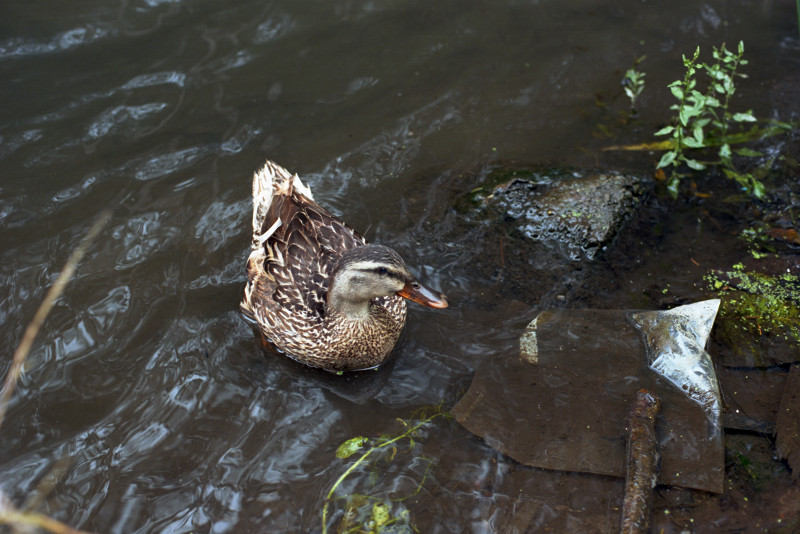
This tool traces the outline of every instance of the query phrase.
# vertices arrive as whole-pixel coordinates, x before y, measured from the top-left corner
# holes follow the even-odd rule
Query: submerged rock
[[[488,176],[485,185],[472,191],[470,197],[473,204],[485,208],[490,212],[500,213],[514,221],[519,231],[529,240],[546,242],[558,246],[571,259],[591,259],[612,240],[629,214],[639,206],[644,190],[642,179],[636,176],[612,172],[582,172],[567,170],[536,171],[513,169],[496,169]]]

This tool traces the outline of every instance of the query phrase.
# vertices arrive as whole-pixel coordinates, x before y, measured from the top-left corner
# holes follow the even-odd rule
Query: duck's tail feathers
[[[286,169],[268,159],[264,166],[254,174],[252,190],[254,207],[253,214],[253,248],[260,247],[270,237],[281,224],[280,218],[273,215],[274,219],[269,225],[265,224],[270,216],[270,209],[275,198],[290,196],[295,191],[313,201],[313,196],[309,188],[305,186],[296,174],[292,175]]]

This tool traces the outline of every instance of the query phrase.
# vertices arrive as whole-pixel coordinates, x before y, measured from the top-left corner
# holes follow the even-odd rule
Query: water
[[[326,492],[348,464],[333,455],[339,443],[354,436],[393,433],[422,406],[456,403],[481,360],[507,357],[534,306],[656,307],[642,292],[665,279],[688,300],[698,296],[692,272],[661,265],[645,252],[576,270],[611,280],[594,293],[559,286],[561,274],[536,282],[510,267],[532,263],[494,241],[470,242],[460,217],[449,208],[487,164],[507,161],[616,168],[649,174],[657,155],[600,153],[605,145],[645,140],[668,118],[666,83],[681,76],[680,53],[744,39],[752,65],[739,97],[762,116],[798,119],[791,103],[800,47],[790,2],[622,3],[522,1],[451,3],[372,1],[235,3],[180,0],[7,3],[0,8],[0,159],[4,175],[0,183],[0,320],[7,363],[20,335],[69,255],[102,207],[114,213],[40,332],[0,435],[0,486],[17,506],[37,496],[40,510],[77,528],[99,532],[213,532],[318,531]],[[250,174],[268,157],[305,177],[319,201],[374,241],[395,247],[425,282],[446,292],[452,307],[442,312],[414,307],[393,361],[369,376],[332,377],[263,352],[238,310],[249,244]],[[417,440],[417,448],[381,465],[377,482],[364,469],[349,479],[349,491],[399,498],[414,494],[424,476],[421,493],[394,505],[395,514],[405,509],[421,532],[488,532],[534,525],[616,530],[622,495],[618,480],[528,470],[501,456],[451,420],[438,419]],[[674,219],[656,201],[646,214],[670,223],[667,240],[651,232],[640,238],[670,256],[672,247],[705,242],[710,232],[687,216]],[[614,118],[628,107],[619,82],[634,59],[646,53],[647,89],[638,104],[639,121],[619,126]],[[39,485],[60,461],[64,465],[54,483]],[[598,124],[611,125],[616,138],[599,136]],[[637,236],[620,243],[620,250],[637,250]],[[338,523],[345,505],[338,499],[333,516]],[[647,217],[632,228],[650,228]],[[527,487],[524,499],[511,491]]]

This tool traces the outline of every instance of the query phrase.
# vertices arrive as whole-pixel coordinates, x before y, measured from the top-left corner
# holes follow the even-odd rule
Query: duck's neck
[[[335,293],[330,293],[327,299],[327,315],[333,315],[341,317],[353,322],[367,322],[374,318],[373,306],[369,300],[365,301],[355,301],[347,299]]]

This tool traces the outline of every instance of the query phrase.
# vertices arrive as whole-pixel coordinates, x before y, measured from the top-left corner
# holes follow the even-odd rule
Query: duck
[[[421,284],[411,272],[399,254],[389,247],[369,243],[356,231],[315,202],[311,190],[295,175],[268,159],[253,175],[252,247],[246,265],[247,279],[240,307],[243,316],[257,328],[265,346],[271,346],[300,363],[337,373],[376,368],[389,357],[406,322],[408,300],[436,309],[446,308],[448,303],[445,295]]]

